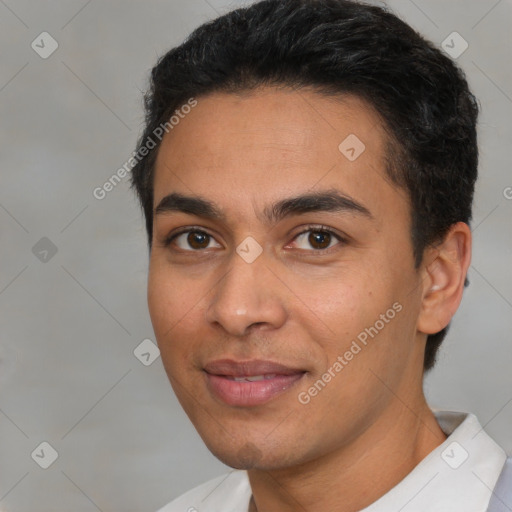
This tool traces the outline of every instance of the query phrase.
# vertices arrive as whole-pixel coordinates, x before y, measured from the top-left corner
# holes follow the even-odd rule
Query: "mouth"
[[[229,406],[250,407],[265,404],[288,390],[299,382],[304,376],[307,371],[286,366],[275,362],[258,360],[242,361],[237,361],[225,359],[210,362],[204,368],[208,390],[216,397]]]
[[[266,375],[245,376],[241,377],[229,376],[225,376],[226,378],[230,380],[234,380],[236,382],[255,382],[263,380],[269,380],[274,378],[277,377],[277,374],[264,374]]]

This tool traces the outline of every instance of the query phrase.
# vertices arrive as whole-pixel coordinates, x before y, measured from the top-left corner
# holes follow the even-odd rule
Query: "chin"
[[[242,443],[238,446],[233,440],[229,446],[207,445],[213,455],[226,465],[235,469],[244,470],[258,469],[259,470],[275,470],[285,468],[288,464],[285,462],[287,458],[285,454],[277,452],[275,447],[269,446],[262,447],[250,441]]]

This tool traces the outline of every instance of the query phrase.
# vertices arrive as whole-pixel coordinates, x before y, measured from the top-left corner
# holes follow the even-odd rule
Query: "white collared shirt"
[[[448,438],[421,461],[407,476],[388,492],[360,512],[485,512],[507,456],[504,450],[484,431],[475,415],[466,413],[434,410],[437,421]],[[251,489],[246,471],[233,471],[227,474],[205,483],[189,491],[157,512],[247,512],[251,495]]]

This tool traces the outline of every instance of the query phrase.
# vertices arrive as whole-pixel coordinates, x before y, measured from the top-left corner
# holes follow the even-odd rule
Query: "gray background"
[[[146,305],[147,251],[141,215],[126,179],[101,201],[93,198],[92,189],[102,185],[130,156],[142,126],[141,91],[146,88],[148,72],[162,52],[179,43],[194,27],[241,3],[218,0],[115,1],[83,0],[24,1],[0,0],[0,138],[1,142],[0,233],[0,512],[58,511],[154,511],[183,491],[226,470],[205,448],[174,398],[159,358],[146,367],[133,354],[143,339],[154,339]],[[512,452],[512,352],[510,348],[512,320],[511,231],[512,187],[510,148],[512,102],[511,49],[512,1],[399,0],[388,3],[397,13],[438,45],[453,31],[459,32],[470,46],[458,59],[483,107],[480,126],[481,166],[473,223],[475,244],[469,286],[435,370],[425,381],[431,406],[476,412],[485,428],[508,452]],[[42,31],[48,31],[60,46],[48,59],[42,59],[30,46]],[[58,458],[46,471],[30,455],[45,440],[58,452]],[[45,236],[52,242],[58,253],[42,254],[49,242],[37,242]]]

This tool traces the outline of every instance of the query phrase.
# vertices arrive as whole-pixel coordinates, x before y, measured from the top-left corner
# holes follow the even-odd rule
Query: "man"
[[[478,155],[476,137],[477,106],[461,71],[443,54],[396,17],[383,9],[346,0],[268,0],[234,11],[198,28],[184,44],[165,55],[153,70],[151,88],[146,98],[146,129],[139,142],[140,161],[131,177],[145,213],[150,252],[148,295],[149,310],[165,368],[178,399],[212,454],[236,471],[192,490],[163,508],[161,512],[188,511],[260,512],[287,511],[483,511],[505,506],[506,453],[485,433],[474,415],[429,409],[421,386],[462,297],[471,251],[470,218]]]

